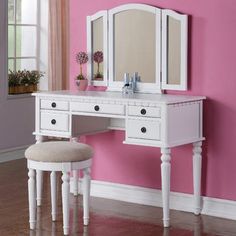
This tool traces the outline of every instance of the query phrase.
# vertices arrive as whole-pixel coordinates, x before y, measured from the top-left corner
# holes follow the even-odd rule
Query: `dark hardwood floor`
[[[82,214],[81,197],[74,198],[71,194],[70,199],[70,235],[93,236],[211,236],[215,235],[232,236],[236,236],[236,221],[232,221],[208,216],[194,216],[193,214],[176,211],[171,211],[171,227],[167,229],[163,229],[162,224],[162,209],[160,208],[140,205],[105,199],[91,197],[90,224],[87,228],[82,225]],[[23,159],[0,164],[0,236],[19,236],[23,235],[38,236],[58,236],[62,235],[61,193],[58,193],[58,219],[54,224],[51,220],[50,209],[49,175],[47,173],[44,179],[43,206],[37,209],[37,229],[34,231],[29,230],[28,219],[28,209],[27,176],[26,161]],[[60,177],[58,177],[58,186],[60,183]]]

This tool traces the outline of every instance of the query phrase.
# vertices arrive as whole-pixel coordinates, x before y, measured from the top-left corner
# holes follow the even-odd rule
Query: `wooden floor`
[[[171,211],[171,227],[167,229],[163,229],[162,224],[162,209],[154,207],[133,204],[117,201],[91,197],[90,224],[87,228],[82,226],[82,214],[81,197],[74,198],[71,194],[70,199],[70,235],[93,236],[202,236],[211,236],[215,235],[232,236],[236,236],[236,221],[225,220],[213,217],[203,216],[194,216],[193,214],[176,211]],[[43,206],[37,209],[37,229],[34,231],[29,230],[28,221],[27,176],[26,161],[24,159],[0,164],[0,236],[19,236],[23,235],[38,236],[58,236],[62,235],[61,195],[58,192],[58,220],[54,224],[51,220],[50,209],[49,180],[49,175],[45,174],[45,182],[43,196]],[[60,183],[60,178],[58,175],[58,186]]]

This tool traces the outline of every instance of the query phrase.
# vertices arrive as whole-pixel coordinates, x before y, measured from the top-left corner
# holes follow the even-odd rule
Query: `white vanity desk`
[[[171,148],[186,144],[193,144],[193,151],[194,201],[194,213],[199,215],[201,208],[200,200],[201,178],[201,147],[203,138],[202,131],[202,102],[206,97],[157,94],[142,94],[124,95],[120,92],[102,92],[88,91],[82,92],[57,91],[53,92],[44,92],[34,93],[36,100],[36,124],[35,134],[38,142],[42,141],[44,136],[49,136],[71,138],[81,135],[107,131],[108,130],[125,130],[125,144],[130,144],[156,147],[161,148],[161,158],[162,162],[161,167],[163,204],[163,219],[165,228],[169,226],[169,208]]]

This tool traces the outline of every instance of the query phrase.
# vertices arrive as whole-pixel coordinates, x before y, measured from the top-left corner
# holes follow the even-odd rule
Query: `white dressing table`
[[[124,143],[138,145],[149,146],[161,148],[161,167],[164,227],[169,227],[169,204],[171,160],[171,148],[186,144],[193,144],[193,167],[194,189],[194,213],[199,214],[201,210],[200,198],[201,180],[201,147],[203,138],[202,131],[202,103],[205,97],[199,96],[189,96],[158,94],[145,94],[137,93],[130,95],[124,95],[120,92],[102,92],[88,91],[82,92],[57,91],[53,92],[44,92],[34,93],[36,105],[35,133],[37,142],[41,142],[45,136],[71,138],[83,135],[112,130],[124,130],[125,134],[125,138]]]
[[[112,130],[125,130],[125,144],[157,147],[161,149],[161,166],[163,209],[163,219],[164,227],[169,227],[169,208],[171,148],[186,144],[193,144],[194,211],[195,214],[199,214],[201,210],[200,198],[201,180],[201,146],[204,139],[202,132],[202,103],[205,97],[172,95],[162,94],[164,89],[173,90],[187,90],[188,48],[188,16],[168,9],[163,9],[143,4],[126,4],[107,10],[103,10],[87,17],[87,51],[89,60],[87,64],[87,77],[92,85],[107,87],[108,92],[97,92],[93,91],[81,92],[58,91],[54,92],[44,92],[32,94],[36,97],[36,126],[35,133],[37,142],[41,142],[45,136],[72,138],[79,136]],[[128,82],[136,81],[134,94],[122,96],[123,78],[124,73],[132,74],[138,72],[138,80],[134,77]],[[103,61],[101,66],[93,59],[96,52],[103,53]],[[40,185],[40,172],[36,183]],[[98,70],[102,67],[102,71]]]

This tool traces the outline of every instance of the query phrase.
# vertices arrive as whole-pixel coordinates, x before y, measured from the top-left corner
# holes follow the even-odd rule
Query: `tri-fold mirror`
[[[98,86],[107,86],[109,91],[121,91],[124,84],[124,74],[128,72],[131,77],[136,72],[140,76],[136,86],[136,92],[157,93],[161,93],[163,89],[187,90],[187,15],[182,14],[166,9],[161,9],[151,6],[143,4],[127,4],[108,10],[100,11],[93,15],[87,17],[87,49],[90,59],[88,65],[87,75],[91,80],[91,84]]]

